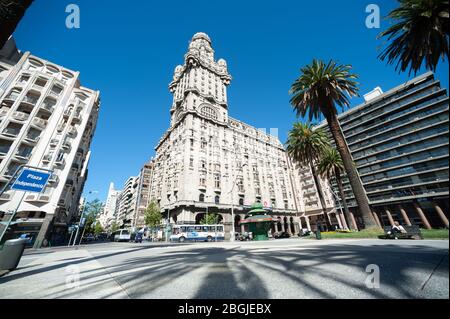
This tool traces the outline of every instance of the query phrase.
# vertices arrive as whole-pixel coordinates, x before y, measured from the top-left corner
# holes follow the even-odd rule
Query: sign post
[[[10,188],[11,189],[24,192],[20,200],[12,214],[11,218],[5,223],[5,227],[2,232],[0,236],[0,244],[3,238],[11,224],[12,224],[22,202],[27,192],[40,193],[45,187],[53,171],[30,166],[23,166],[18,169],[14,175],[2,191],[2,193],[6,191],[7,187],[15,177],[18,173],[19,174],[15,180],[12,184]]]

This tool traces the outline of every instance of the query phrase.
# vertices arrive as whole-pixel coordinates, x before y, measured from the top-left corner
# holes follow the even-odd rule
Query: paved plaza
[[[96,244],[74,248],[56,248],[26,251],[19,265],[18,269],[0,278],[0,298],[149,298],[153,299],[230,298],[235,299],[276,298],[449,298],[448,263],[448,241],[315,240],[297,239],[287,239],[264,242],[237,242],[182,244],[150,243],[110,243]],[[370,264],[379,267],[379,288],[367,286],[367,277],[374,274],[365,271]]]

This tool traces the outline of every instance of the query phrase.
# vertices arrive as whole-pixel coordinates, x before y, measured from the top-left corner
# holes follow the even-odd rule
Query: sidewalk
[[[28,255],[23,256],[18,268],[14,271],[0,278],[0,298],[17,298],[21,299],[34,298],[46,299],[61,298],[77,298],[82,295],[84,299],[119,298],[128,298],[128,296],[119,285],[103,268],[93,257],[87,250],[83,249],[72,250],[66,252],[60,251],[56,254],[44,254],[40,256]],[[84,282],[82,286],[76,286],[80,281]]]

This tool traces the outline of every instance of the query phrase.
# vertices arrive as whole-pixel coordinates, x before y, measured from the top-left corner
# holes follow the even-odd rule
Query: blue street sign
[[[37,171],[30,169],[23,169],[22,171],[11,187],[11,189],[20,190],[28,192],[32,192],[39,193],[43,190],[46,185],[51,174],[50,172],[43,172]]]

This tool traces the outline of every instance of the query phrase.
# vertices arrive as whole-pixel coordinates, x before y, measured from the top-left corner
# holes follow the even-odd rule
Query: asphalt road
[[[229,298],[234,299],[275,298],[449,298],[449,286],[448,241],[392,241],[370,240],[322,240],[289,239],[264,242],[208,243],[187,244],[123,243],[108,243],[83,246],[79,248],[57,248],[25,252],[18,269],[0,278],[0,298],[113,298],[190,299]],[[375,275],[379,268],[379,286]]]

